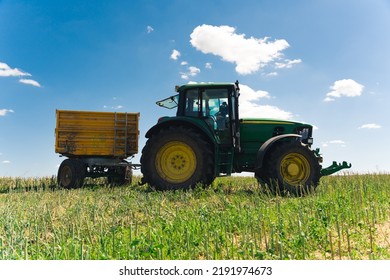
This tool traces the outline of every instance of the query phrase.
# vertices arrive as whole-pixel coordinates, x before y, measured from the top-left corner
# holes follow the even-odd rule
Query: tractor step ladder
[[[113,153],[115,157],[127,157],[128,147],[127,142],[128,134],[127,136],[128,130],[128,117],[127,113],[121,114],[117,114],[115,111],[114,126],[114,144]]]
[[[228,175],[231,175],[233,166],[233,155],[234,153],[232,148],[221,148],[221,150],[219,154],[219,160],[217,164],[218,168],[218,173],[220,173],[222,169],[223,170],[225,171],[222,173],[225,173]]]

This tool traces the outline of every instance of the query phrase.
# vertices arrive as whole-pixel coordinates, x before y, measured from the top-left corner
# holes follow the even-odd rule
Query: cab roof
[[[206,87],[204,88],[215,87],[227,87],[236,85],[233,83],[219,83],[211,82],[205,83],[207,82],[203,82],[201,83],[191,83],[175,87],[176,91],[179,92],[188,89],[195,88],[199,88]]]

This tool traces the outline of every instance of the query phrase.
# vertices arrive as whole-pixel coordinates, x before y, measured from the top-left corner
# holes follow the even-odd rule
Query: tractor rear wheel
[[[59,186],[68,189],[74,188],[78,188],[82,186],[84,182],[85,175],[86,169],[84,163],[78,160],[72,159],[65,159],[61,164],[58,171],[57,180]]]
[[[201,134],[192,129],[180,126],[177,126],[166,129],[161,129],[150,137],[142,151],[141,162],[141,171],[144,177],[142,180],[158,190],[168,190],[187,189],[193,187],[199,183],[206,185],[211,184],[215,177],[214,172],[214,168],[213,151],[211,145],[203,138]]]
[[[263,170],[255,174],[258,179],[270,185],[270,189],[273,193],[282,195],[291,194],[301,196],[313,190],[318,184],[321,176],[320,173],[321,167],[317,158],[312,150],[299,142],[285,142],[278,145],[267,154]]]

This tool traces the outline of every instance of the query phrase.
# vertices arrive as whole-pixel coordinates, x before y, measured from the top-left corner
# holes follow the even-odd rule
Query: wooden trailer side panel
[[[68,156],[106,156],[122,158],[126,158],[138,153],[139,125],[139,113],[105,112],[81,111],[57,110],[56,115],[55,144],[55,152],[61,154]]]

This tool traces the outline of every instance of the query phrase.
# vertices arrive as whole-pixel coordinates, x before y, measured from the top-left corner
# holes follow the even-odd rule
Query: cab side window
[[[200,102],[198,92],[198,90],[188,90],[186,94],[185,113],[184,111],[185,116],[198,117],[200,113],[201,107],[199,106]]]

